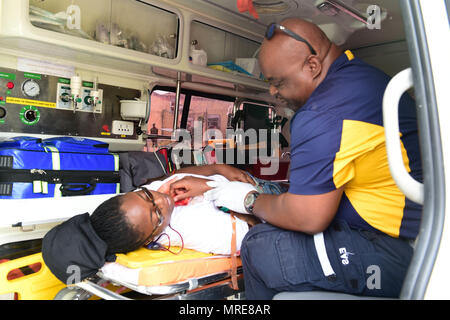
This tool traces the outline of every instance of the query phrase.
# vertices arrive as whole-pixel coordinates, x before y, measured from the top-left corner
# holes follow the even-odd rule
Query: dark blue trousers
[[[299,232],[284,230],[265,223],[257,225],[249,230],[243,241],[241,249],[241,255],[243,266],[246,298],[250,300],[259,299],[271,299],[277,293],[285,291],[329,291],[340,292],[357,295],[387,297],[399,297],[403,281],[413,253],[413,249],[407,240],[394,238],[384,234],[352,229],[345,221],[335,220],[323,233],[325,256],[319,253],[315,237]],[[329,263],[327,268],[324,259]]]

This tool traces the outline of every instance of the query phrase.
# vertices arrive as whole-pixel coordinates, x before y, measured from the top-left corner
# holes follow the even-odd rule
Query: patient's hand
[[[203,193],[211,189],[211,188],[205,183],[212,180],[189,176],[186,176],[181,179],[170,183],[169,195],[171,195],[175,202],[183,200],[187,198],[192,198],[196,196],[203,195]]]
[[[224,164],[215,164],[215,169],[218,174],[222,175],[231,181],[238,181],[251,184],[254,185],[256,184],[254,180],[243,170]]]
[[[166,194],[172,197],[173,199],[176,195],[177,194],[171,192],[171,184],[180,179],[180,177],[174,177],[166,182],[158,188],[158,192]],[[188,204],[191,199],[191,197],[187,197],[180,200],[175,200],[174,198],[175,206],[183,206]],[[175,191],[178,194],[182,194],[186,192],[185,190],[179,189]]]
[[[166,194],[171,195],[170,190],[170,185],[174,182],[180,179],[180,177],[173,177],[173,178],[167,181],[163,184],[157,189],[158,192]]]

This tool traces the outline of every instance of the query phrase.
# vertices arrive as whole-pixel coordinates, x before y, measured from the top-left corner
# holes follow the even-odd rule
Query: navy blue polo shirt
[[[302,195],[323,194],[344,186],[343,196],[336,217],[346,220],[350,226],[367,230],[377,230],[395,237],[415,238],[418,232],[421,214],[421,206],[412,202],[399,190],[391,176],[388,164],[382,115],[382,103],[383,95],[390,78],[383,72],[354,57],[350,51],[345,51],[330,67],[326,77],[313,93],[304,106],[299,109],[291,120],[291,144],[290,193]],[[418,141],[415,102],[407,93],[401,98],[399,111],[401,144],[405,167],[415,179],[422,181],[422,174]]]

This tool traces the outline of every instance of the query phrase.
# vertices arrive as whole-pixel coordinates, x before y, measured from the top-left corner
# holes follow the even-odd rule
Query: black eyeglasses
[[[298,35],[285,27],[277,23],[271,23],[267,28],[265,36],[268,40],[272,39],[275,34],[276,30],[279,30],[298,41],[300,41],[306,44],[309,48],[312,54],[315,55],[317,54],[315,50],[313,48],[308,41]]]
[[[146,188],[145,187],[141,187],[142,190],[148,199],[152,204],[154,208],[154,212],[155,212],[157,216],[158,222],[154,228],[150,235],[147,239],[145,243],[146,244],[148,244],[152,239],[157,229],[162,225],[164,221],[164,217],[161,213],[160,209],[158,207],[155,202],[154,197],[150,191]]]

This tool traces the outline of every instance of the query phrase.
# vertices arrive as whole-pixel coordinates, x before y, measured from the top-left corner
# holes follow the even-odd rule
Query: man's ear
[[[321,73],[322,69],[322,64],[320,60],[317,56],[318,55],[310,55],[307,59],[307,69],[311,75],[313,79],[317,78]]]

